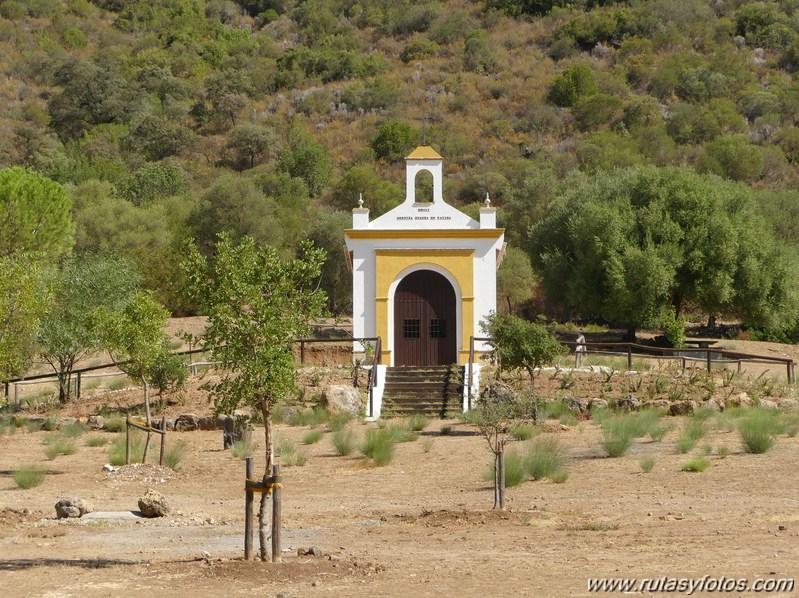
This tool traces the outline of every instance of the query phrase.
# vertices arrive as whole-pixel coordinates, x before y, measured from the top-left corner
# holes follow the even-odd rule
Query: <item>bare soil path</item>
[[[712,467],[701,474],[679,471],[687,456],[676,454],[673,431],[661,443],[639,442],[627,456],[616,459],[602,457],[599,427],[588,421],[556,434],[568,451],[570,477],[566,483],[527,482],[508,491],[509,511],[491,512],[492,491],[481,475],[490,455],[474,428],[455,423],[452,434],[440,435],[442,422],[431,422],[422,438],[432,438],[432,447],[425,453],[423,440],[399,445],[394,461],[386,467],[369,467],[356,457],[335,457],[328,436],[309,448],[306,466],[286,468],[282,564],[243,563],[243,463],[221,448],[221,432],[171,433],[169,440],[185,440],[191,449],[179,473],[148,467],[111,473],[101,471],[107,448],[82,446],[75,454],[45,462],[51,473],[39,488],[18,490],[7,472],[21,462],[42,457],[44,432],[19,432],[0,440],[0,594],[10,596],[145,596],[214,594],[285,596],[494,596],[586,596],[588,578],[599,577],[785,577],[799,577],[799,439],[782,437],[770,454],[744,455],[735,432],[712,431],[704,443],[731,449],[728,458],[711,457]],[[176,512],[157,520],[109,519],[55,520],[53,506],[60,497],[76,495],[91,501],[98,511],[130,511],[148,486],[165,493]],[[299,443],[306,429],[278,426],[279,433]],[[651,454],[657,461],[652,473],[641,473],[638,458]],[[296,549],[317,545],[326,556],[297,556]]]

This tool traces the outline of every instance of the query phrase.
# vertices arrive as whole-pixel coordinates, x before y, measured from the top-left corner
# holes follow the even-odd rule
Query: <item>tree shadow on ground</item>
[[[87,569],[99,569],[116,566],[137,564],[137,561],[113,559],[71,559],[42,558],[38,559],[18,559],[0,560],[0,571],[12,571],[32,569],[36,567],[64,566],[77,567]]]

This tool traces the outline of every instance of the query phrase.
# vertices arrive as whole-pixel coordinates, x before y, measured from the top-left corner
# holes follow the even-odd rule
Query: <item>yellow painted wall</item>
[[[470,249],[380,249],[376,251],[376,286],[375,290],[376,304],[376,334],[384,339],[389,339],[389,293],[391,285],[401,272],[412,266],[427,264],[433,264],[448,271],[457,280],[461,293],[461,340],[462,346],[458,348],[459,363],[464,364],[468,362],[469,352],[469,338],[475,334],[474,327],[474,251]],[[390,364],[391,347],[387,347],[383,352],[382,361],[386,365]]]

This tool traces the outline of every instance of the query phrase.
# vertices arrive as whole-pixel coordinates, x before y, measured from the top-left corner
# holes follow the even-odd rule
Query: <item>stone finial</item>
[[[485,203],[486,208],[489,208],[491,203],[490,197],[488,192],[486,192],[486,195],[484,203]]]
[[[363,208],[364,202],[362,193],[359,193],[358,208],[361,209]]]

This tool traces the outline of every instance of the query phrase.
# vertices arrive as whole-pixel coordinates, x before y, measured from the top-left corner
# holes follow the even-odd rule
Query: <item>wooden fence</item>
[[[628,370],[633,370],[633,358],[654,359],[658,360],[667,359],[680,360],[683,371],[689,362],[702,362],[710,373],[714,364],[736,364],[739,371],[742,363],[765,364],[779,365],[785,368],[786,376],[789,383],[796,383],[796,363],[793,359],[749,354],[712,347],[703,341],[701,347],[671,348],[657,347],[625,342],[592,342],[560,341],[563,345],[568,347],[575,356],[575,366],[579,366],[583,355],[591,354],[625,356]],[[468,398],[468,405],[471,409],[472,395],[473,367],[475,355],[474,342],[487,342],[492,339],[486,337],[471,337],[467,378],[469,391]]]

